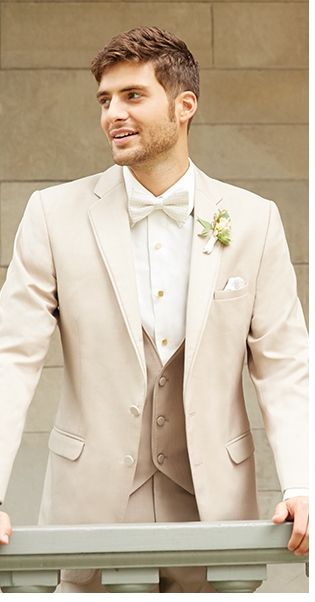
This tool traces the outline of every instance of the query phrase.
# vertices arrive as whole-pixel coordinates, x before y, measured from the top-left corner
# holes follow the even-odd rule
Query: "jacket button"
[[[160,415],[162,416],[158,416],[156,420],[157,425],[161,427],[162,426],[163,426],[166,420],[164,416]]]
[[[163,377],[160,377],[159,381],[159,385],[162,386],[164,386],[166,384],[167,380],[165,376],[161,376]]]
[[[131,405],[133,406],[130,406],[129,410],[132,415],[136,417],[138,417],[140,414],[141,413],[139,407],[135,405]]]
[[[126,465],[131,466],[134,464],[135,460],[133,456],[128,454],[128,455],[125,456],[124,460]]]
[[[163,464],[165,459],[165,455],[163,453],[159,453],[161,454],[158,454],[157,459],[158,463],[161,465]]]

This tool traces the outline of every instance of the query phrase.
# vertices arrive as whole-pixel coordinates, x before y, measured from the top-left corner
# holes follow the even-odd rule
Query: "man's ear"
[[[179,94],[176,100],[178,118],[179,117],[179,122],[184,123],[189,122],[195,113],[197,109],[197,99],[195,94],[191,91],[184,91]]]

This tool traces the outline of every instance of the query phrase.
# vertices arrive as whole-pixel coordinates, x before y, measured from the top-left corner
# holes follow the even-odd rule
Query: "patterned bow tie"
[[[152,212],[158,210],[164,211],[168,216],[176,221],[180,226],[184,223],[190,213],[189,204],[189,196],[187,191],[183,190],[166,196],[163,199],[159,197],[150,197],[143,191],[137,191],[131,195],[128,207],[132,226],[139,221],[146,217]]]

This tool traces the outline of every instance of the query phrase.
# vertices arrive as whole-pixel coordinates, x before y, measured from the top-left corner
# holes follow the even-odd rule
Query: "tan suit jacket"
[[[21,439],[26,413],[38,381],[51,336],[57,324],[60,329],[64,354],[64,380],[60,402],[49,443],[50,452],[44,489],[41,521],[63,523],[120,521],[124,514],[135,471],[141,425],[141,414],[146,394],[146,368],[126,196],[121,167],[115,166],[103,173],[34,193],[29,202],[17,234],[13,258],[1,297],[0,334],[0,500],[4,497],[13,462]],[[187,310],[184,387],[184,402],[188,448],[196,497],[202,520],[246,518],[246,498],[254,496],[253,443],[242,390],[242,370],[246,351],[250,371],[262,410],[266,431],[273,450],[282,488],[307,486],[306,330],[296,291],[296,281],[278,212],[275,204],[250,192],[213,180],[197,169],[192,253]],[[201,229],[196,217],[210,221],[219,208],[228,209],[232,220],[232,243],[226,248],[217,243],[210,256],[203,253],[205,241],[197,236]],[[224,291],[227,279],[239,275],[248,284],[239,291]],[[140,417],[129,409],[135,404],[140,410]]]

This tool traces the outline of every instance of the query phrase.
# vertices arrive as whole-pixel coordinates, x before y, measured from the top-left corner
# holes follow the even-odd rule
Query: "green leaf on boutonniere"
[[[198,222],[202,225],[203,231],[197,236],[204,237],[211,235],[203,251],[207,254],[211,253],[216,242],[219,241],[222,245],[226,246],[230,244],[231,240],[231,219],[229,214],[226,209],[222,209],[214,214],[213,220],[211,223],[205,220],[198,218]]]
[[[203,226],[204,230],[200,233],[199,232],[198,236],[203,237],[207,236],[212,229],[212,224],[207,221],[200,218],[198,218],[197,221]]]

